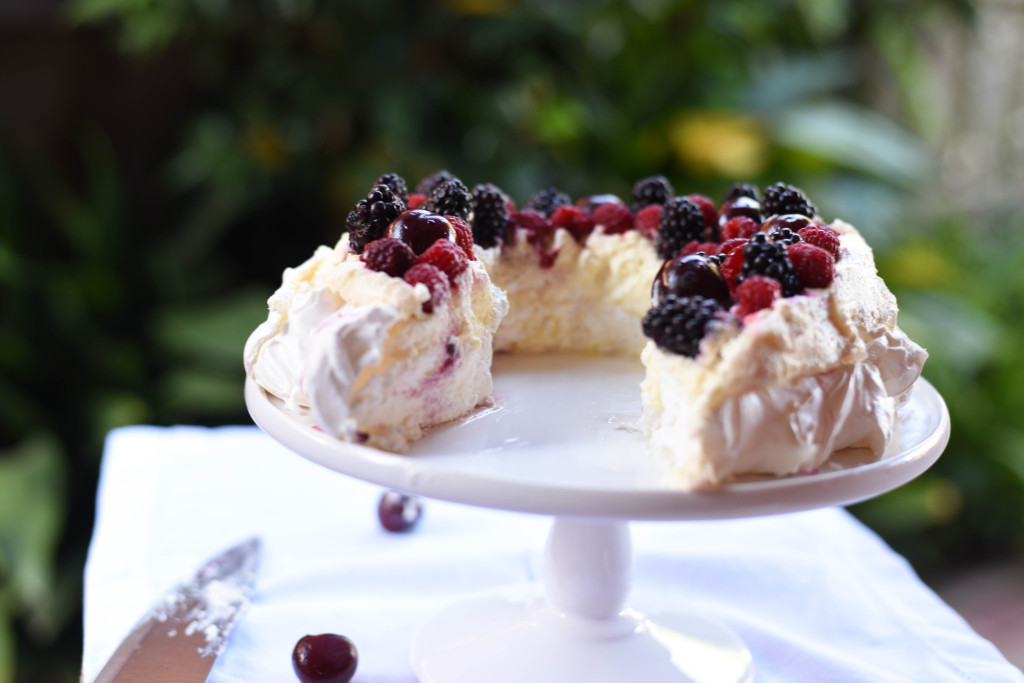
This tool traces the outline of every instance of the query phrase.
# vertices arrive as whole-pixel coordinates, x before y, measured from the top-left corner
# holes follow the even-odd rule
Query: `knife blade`
[[[95,679],[93,683],[203,683],[226,642],[231,630],[248,604],[258,562],[260,543],[259,538],[251,538],[213,557],[201,566],[192,578],[166,593],[142,618],[116,650]]]

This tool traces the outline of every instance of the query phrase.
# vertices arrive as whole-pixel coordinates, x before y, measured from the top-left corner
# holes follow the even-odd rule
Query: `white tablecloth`
[[[107,443],[97,501],[97,519],[85,575],[84,681],[91,682],[118,643],[158,597],[219,551],[254,534],[263,537],[263,554],[252,603],[208,678],[213,683],[294,682],[290,657],[295,642],[306,633],[336,632],[352,637],[361,655],[355,683],[403,683],[416,681],[408,660],[408,646],[417,625],[447,605],[472,593],[538,578],[550,519],[427,500],[421,525],[410,535],[388,534],[378,524],[375,508],[382,489],[323,469],[287,451],[255,428],[134,427],[113,431]],[[631,524],[635,557],[631,606],[676,604],[714,617],[737,632],[753,653],[757,682],[1024,682],[1024,676],[917,579],[907,563],[842,509],[824,509],[792,515],[725,522],[648,522]]]

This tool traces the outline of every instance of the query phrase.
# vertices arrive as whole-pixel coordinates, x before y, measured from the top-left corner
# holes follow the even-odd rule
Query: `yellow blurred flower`
[[[751,117],[722,112],[695,112],[681,115],[671,124],[670,137],[671,146],[679,161],[696,174],[740,178],[758,175],[767,162],[769,148],[767,133],[759,121]]]
[[[951,283],[958,281],[957,268],[935,245],[924,242],[903,245],[896,249],[885,257],[882,263],[883,274],[890,285],[922,290],[939,289],[947,289]]]
[[[475,16],[494,15],[506,13],[510,8],[512,4],[509,0],[446,0],[446,3],[452,11],[458,14]]]

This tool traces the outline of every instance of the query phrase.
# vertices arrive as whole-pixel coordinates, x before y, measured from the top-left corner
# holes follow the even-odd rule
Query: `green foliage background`
[[[928,46],[941,26],[963,35],[972,31],[972,6],[956,2],[859,3],[848,0],[525,2],[458,0],[439,2],[276,0],[75,0],[62,4],[51,31],[89,44],[108,67],[133,76],[107,108],[83,107],[58,155],[0,129],[0,415],[0,681],[76,681],[80,653],[81,579],[104,435],[112,427],[134,423],[245,423],[240,355],[246,335],[265,315],[265,301],[286,266],[298,264],[319,244],[335,242],[348,211],[380,172],[396,170],[412,182],[443,166],[470,183],[493,181],[522,202],[534,189],[554,183],[575,195],[611,191],[625,196],[636,177],[664,172],[678,189],[717,196],[735,180],[800,184],[828,217],[840,215],[859,226],[876,248],[880,267],[901,301],[903,326],[933,353],[924,374],[942,391],[954,416],[951,447],[932,471],[904,488],[853,509],[930,578],[972,562],[1020,554],[1024,540],[1024,433],[1016,418],[1024,407],[1024,365],[1016,362],[1024,340],[1021,211],[1012,207],[962,208],[934,192],[937,136]]]

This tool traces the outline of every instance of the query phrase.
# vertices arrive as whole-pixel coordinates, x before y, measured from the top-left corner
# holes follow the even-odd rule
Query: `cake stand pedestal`
[[[544,355],[496,357],[494,405],[436,430],[414,446],[409,455],[397,455],[339,441],[314,427],[307,414],[291,412],[248,379],[244,393],[251,416],[264,431],[296,453],[335,471],[412,494],[483,507],[554,516],[545,554],[543,585],[506,589],[472,597],[442,610],[421,627],[411,644],[412,665],[421,683],[541,683],[642,681],[646,683],[740,683],[753,680],[755,663],[741,640],[724,626],[672,604],[646,614],[626,607],[631,577],[630,520],[691,520],[734,519],[855,503],[894,489],[921,474],[938,458],[949,439],[949,415],[939,394],[922,378],[899,413],[896,433],[881,460],[855,449],[835,453],[822,471],[809,475],[736,482],[705,493],[674,490],[659,461],[646,455],[644,440],[634,427],[641,412],[638,387],[644,369],[634,360],[584,356]]]

